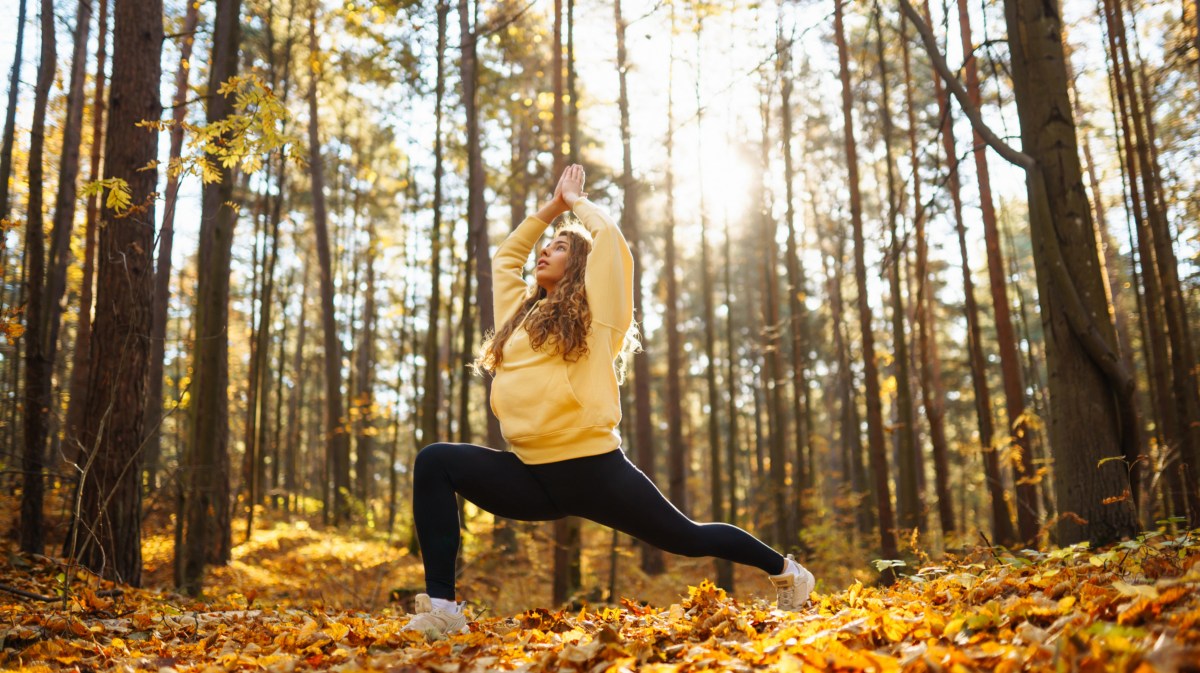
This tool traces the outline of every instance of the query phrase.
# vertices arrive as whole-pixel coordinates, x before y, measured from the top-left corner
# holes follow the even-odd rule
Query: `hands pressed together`
[[[583,191],[585,179],[585,172],[582,166],[578,164],[572,164],[565,168],[556,185],[552,199],[541,208],[537,215],[538,219],[548,223],[563,213],[569,211],[579,198],[584,198],[588,195]]]

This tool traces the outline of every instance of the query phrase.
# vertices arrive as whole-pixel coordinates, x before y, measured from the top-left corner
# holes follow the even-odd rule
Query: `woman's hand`
[[[582,165],[575,164],[565,168],[556,186],[551,200],[542,207],[535,216],[544,222],[549,223],[563,213],[569,210],[579,198],[587,196],[582,190],[585,176]]]
[[[585,172],[582,166],[578,164],[573,164],[565,169],[556,188],[556,193],[568,207],[572,207],[579,198],[587,197],[583,191],[585,176]]]

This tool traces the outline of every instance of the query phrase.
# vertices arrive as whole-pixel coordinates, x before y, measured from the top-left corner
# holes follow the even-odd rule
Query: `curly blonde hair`
[[[591,330],[591,315],[585,289],[586,262],[592,246],[590,232],[576,224],[565,224],[555,233],[556,237],[565,234],[571,242],[565,273],[551,296],[544,288],[535,285],[510,319],[493,333],[485,338],[473,368],[493,375],[502,364],[504,347],[513,334],[523,323],[533,349],[540,350],[549,343],[552,353],[561,354],[566,361],[574,363],[588,354],[587,338]],[[540,303],[537,311],[532,310]]]

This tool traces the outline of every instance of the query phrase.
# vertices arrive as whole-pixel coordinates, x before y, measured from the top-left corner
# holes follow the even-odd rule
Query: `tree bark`
[[[27,285],[25,311],[26,331],[23,336],[26,345],[25,354],[24,450],[22,456],[23,485],[21,497],[20,546],[27,553],[41,554],[43,550],[43,518],[45,447],[48,435],[49,412],[52,405],[50,381],[53,354],[47,352],[45,328],[45,313],[51,310],[45,295],[45,240],[43,214],[44,171],[43,166],[46,111],[56,66],[55,32],[53,4],[50,0],[42,0],[40,12],[41,20],[41,49],[35,93],[28,166],[29,197],[26,230],[25,257]]]
[[[132,198],[132,209],[119,215],[106,207],[102,212],[105,223],[100,232],[97,307],[91,355],[92,365],[82,439],[88,451],[79,499],[79,518],[73,527],[73,551],[82,564],[106,577],[137,586],[141,579],[140,529],[141,525],[140,449],[143,437],[144,399],[148,363],[152,294],[152,271],[150,253],[153,244],[156,171],[139,170],[157,157],[158,136],[136,126],[140,121],[158,119],[162,113],[160,90],[163,19],[161,0],[120,0],[115,3],[111,108],[105,142],[105,177],[126,179]]]
[[[853,121],[853,95],[849,75],[848,52],[843,24],[843,0],[835,0],[835,30],[839,57],[844,129],[844,147],[846,152],[851,203],[851,215],[854,241],[855,275],[858,311],[862,338],[868,433],[868,446],[878,513],[878,529],[882,558],[895,560],[899,555],[888,478],[887,460],[882,423],[881,395],[875,351],[871,309],[868,301],[861,199]]]
[[[228,562],[231,550],[231,506],[229,502],[228,397],[228,308],[232,245],[238,214],[229,204],[234,200],[234,172],[223,167],[219,182],[203,187],[197,287],[189,452],[184,467],[183,511],[178,519],[184,524],[184,547],[175,551],[184,558],[177,562],[179,588],[193,594],[200,592],[205,564]],[[217,0],[212,55],[208,84],[207,121],[212,124],[233,114],[234,100],[216,93],[221,84],[237,74],[240,33],[240,0]]]

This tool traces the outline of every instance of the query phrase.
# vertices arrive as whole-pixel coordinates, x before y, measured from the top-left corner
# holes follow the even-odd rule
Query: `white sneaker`
[[[467,631],[467,620],[465,615],[441,609],[433,609],[430,597],[423,593],[415,596],[415,613],[402,630],[411,630],[423,633],[429,640],[433,640],[457,633],[463,633]]]
[[[795,611],[802,609],[807,603],[815,584],[815,579],[811,572],[795,561],[791,553],[787,557],[789,567],[794,563],[799,572],[786,570],[781,575],[771,575],[770,580],[777,590],[777,607],[782,610]]]

